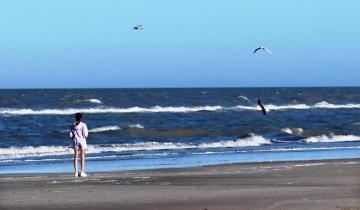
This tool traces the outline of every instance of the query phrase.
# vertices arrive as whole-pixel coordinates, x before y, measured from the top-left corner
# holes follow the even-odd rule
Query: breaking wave
[[[170,106],[166,107],[156,106],[148,108],[139,107],[119,108],[107,108],[103,107],[85,108],[78,108],[56,109],[43,109],[39,110],[27,109],[22,109],[0,108],[0,114],[21,115],[68,115],[73,114],[78,112],[85,113],[146,113],[169,112],[175,113],[188,112],[209,111],[232,110],[260,110],[259,106],[248,106],[240,105],[234,107],[212,106],[198,106],[192,107],[178,106],[180,107]],[[323,101],[313,105],[301,104],[286,105],[282,105],[264,104],[267,111],[275,110],[302,109],[360,109],[360,104],[333,104]]]
[[[360,136],[350,135],[337,135],[332,134],[328,135],[323,135],[311,137],[309,137],[301,140],[304,142],[312,143],[321,142],[338,142],[355,141],[360,141]]]
[[[170,142],[142,142],[130,144],[131,143],[121,144],[115,144],[93,145],[89,144],[87,148],[87,154],[109,152],[141,151],[162,150],[182,149],[211,148],[234,147],[257,146],[270,143],[270,140],[264,138],[260,136],[254,135],[249,137],[241,139],[231,140],[216,142],[203,143],[199,144],[182,143]],[[72,150],[71,147],[65,146],[40,146],[36,147],[30,146],[20,147],[0,148],[0,159],[17,158],[32,156],[43,156],[62,155],[71,154]]]
[[[271,143],[270,140],[265,138],[261,136],[255,135],[253,135],[248,137],[231,141],[221,141],[217,142],[203,143],[198,146],[200,148],[211,148],[230,147],[235,147],[254,146],[259,146],[263,144],[269,144]]]
[[[241,96],[237,96],[238,99],[243,99],[241,100],[249,101],[249,99],[245,96],[239,95]]]
[[[246,150],[241,150],[219,151],[189,151],[188,155],[197,155],[230,154],[238,153],[261,152],[283,152],[306,151],[316,151],[327,150],[350,149],[360,149],[360,146],[339,146],[335,147],[299,147],[277,148],[262,149]],[[62,161],[69,159],[65,157],[47,158],[43,158],[39,159],[38,157],[34,156],[25,156],[30,158],[24,159],[16,159],[21,156],[16,156],[15,159],[6,159],[0,158],[0,163],[17,163],[25,161],[26,162],[34,162],[57,161]],[[184,154],[182,152],[170,151],[161,151],[153,153],[137,153],[121,155],[121,157],[128,157],[126,158],[135,157],[158,156],[180,155]],[[89,160],[95,160],[104,159],[108,160],[112,159],[116,159],[120,156],[116,155],[102,155],[100,156],[90,156],[86,158]],[[37,155],[40,156],[48,156],[46,155]],[[70,150],[68,154],[71,152]]]
[[[121,130],[122,128],[122,127],[115,125],[113,126],[108,126],[98,127],[90,129],[89,130],[90,133],[94,133],[103,132],[112,131]],[[127,126],[130,128],[132,128],[145,129],[143,128],[145,127],[140,124],[132,124]]]
[[[279,110],[298,109],[298,110],[305,109],[354,109],[354,108],[358,109],[360,108],[360,104],[332,104],[325,101],[323,101],[312,105],[302,104],[282,105],[264,104],[265,107],[267,111],[275,110]],[[261,109],[257,106],[245,106],[239,105],[241,106],[237,106],[237,108],[251,110],[259,110]]]
[[[85,100],[88,101],[92,103],[101,104],[103,104],[101,103],[103,102],[98,99],[89,99]]]
[[[103,126],[105,127],[101,127],[90,129],[89,132],[95,133],[100,132],[113,131],[117,130],[121,130],[121,127],[117,126]]]
[[[312,150],[359,148],[359,146],[353,147],[340,146],[330,147],[305,147],[275,148],[257,147],[260,146],[270,144],[277,144],[271,140],[259,135],[252,135],[247,137],[238,139],[213,142],[199,143],[198,144],[192,143],[166,142],[155,142],[157,141],[149,142],[128,143],[118,144],[89,144],[87,150],[87,154],[96,154],[110,152],[118,153],[123,152],[134,152],[139,153],[136,151],[151,151],[172,150],[167,152],[176,152],[176,150],[189,149],[235,148],[248,147],[255,147],[257,148],[250,149],[246,148],[246,152],[272,152]],[[0,159],[2,162],[18,158],[39,157],[70,155],[72,154],[72,150],[71,146],[39,146],[35,147],[33,146],[17,147],[13,146],[8,148],[0,148]],[[330,135],[325,135],[309,137],[301,140],[301,142],[308,143],[329,142],[360,141],[360,136],[350,135],[336,135],[332,134]],[[108,126],[108,128],[104,127],[97,128],[91,132],[101,132],[104,130],[115,129],[114,126]],[[205,154],[209,152],[224,152],[222,151],[202,151],[194,150],[194,152]]]
[[[97,104],[102,104],[102,101],[98,99],[94,98],[95,99],[90,99],[78,100],[75,101],[79,102],[83,102],[81,101],[89,102]]]
[[[133,124],[128,126],[131,128],[145,129],[144,128],[144,126],[140,124]]]
[[[83,108],[77,109],[73,108],[63,109],[44,109],[40,110],[26,109],[0,109],[0,114],[26,115],[68,115],[73,114],[78,112],[85,113],[133,113],[144,112],[142,113],[151,112],[186,112],[209,111],[216,111],[224,108],[220,106],[209,106],[187,107],[167,107],[155,106],[150,108],[135,107],[125,108]]]
[[[300,135],[303,133],[303,129],[301,128],[283,128],[282,127],[281,132],[289,134],[293,134]]]

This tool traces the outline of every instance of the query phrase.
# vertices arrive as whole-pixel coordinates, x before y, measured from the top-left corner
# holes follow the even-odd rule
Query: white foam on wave
[[[95,99],[90,99],[76,100],[76,102],[83,102],[81,101],[89,102],[97,104],[102,104],[102,101],[98,99],[94,98]]]
[[[119,126],[115,125],[116,126],[106,126],[94,128],[90,129],[89,132],[94,133],[101,132],[114,131],[123,129]],[[132,128],[145,129],[143,128],[145,127],[140,124],[130,124],[132,125],[128,125],[128,127]]]
[[[63,109],[44,109],[40,110],[26,109],[0,109],[0,114],[26,115],[68,115],[73,114],[78,112],[83,113],[130,113],[145,112],[143,113],[150,112],[186,112],[209,111],[216,111],[224,108],[220,106],[208,106],[186,107],[167,107],[155,106],[150,108],[133,107],[127,108],[81,108],[77,109],[73,108]]]
[[[314,108],[321,108],[336,109],[343,108],[343,109],[360,108],[360,104],[332,104],[325,101],[321,101],[323,102],[316,103],[314,106]]]
[[[70,147],[66,146],[40,146],[36,147],[30,146],[27,146],[23,147],[18,147],[0,148],[0,159],[16,158],[27,157],[40,156],[61,155],[70,154],[71,150],[72,150]]]
[[[113,152],[138,151],[164,150],[179,149],[211,148],[235,147],[254,146],[258,146],[262,144],[267,144],[271,141],[260,136],[255,135],[246,138],[240,139],[215,142],[204,143],[198,144],[180,143],[174,142],[146,142],[119,144],[115,144],[93,145],[89,144],[87,148],[87,153],[90,154],[94,153]],[[67,146],[40,146],[38,147],[28,146],[25,147],[20,147],[0,148],[0,159],[18,158],[25,157],[42,156],[61,155],[72,154],[72,149]]]
[[[290,134],[294,134],[299,135],[303,133],[303,129],[301,128],[283,128],[282,127],[281,132]]]
[[[137,156],[142,157],[148,155],[165,156],[175,154],[182,154],[175,151],[163,151],[161,150],[182,149],[204,148],[225,147],[231,147],[254,146],[261,145],[262,143],[267,144],[268,140],[259,138],[262,140],[255,142],[248,141],[240,142],[243,140],[227,141],[223,141],[219,143],[214,142],[212,143],[196,145],[177,143],[171,143],[147,142],[132,144],[119,144],[97,145],[88,145],[88,149],[87,153],[93,154],[105,152],[117,152],[143,150],[149,151],[150,150],[157,150],[163,152],[145,154],[147,153],[136,153],[125,156],[132,157]],[[4,152],[5,148],[0,148],[0,163],[22,162],[25,160],[12,158],[29,158],[24,161],[30,162],[53,161],[66,160],[67,157],[38,159],[39,157],[48,156],[72,155],[72,149],[68,147],[58,146],[56,147],[52,146],[50,147],[42,146],[40,147],[14,147],[6,148],[9,152]],[[330,147],[300,147],[259,149],[249,150],[242,150],[238,151],[234,150],[228,151],[203,151],[199,152],[196,150],[188,153],[194,155],[219,154],[246,153],[253,152],[277,152],[300,151],[334,150],[341,149],[360,149],[360,146],[340,146]],[[86,159],[106,159],[117,158],[117,155],[107,155],[103,156],[91,156]],[[37,157],[37,159],[31,159],[31,157]]]
[[[301,140],[304,142],[312,143],[323,142],[338,142],[355,141],[360,141],[360,136],[350,135],[337,135],[332,134],[328,135],[324,135],[309,137]]]
[[[203,143],[199,145],[199,148],[210,148],[229,147],[235,147],[254,146],[259,146],[263,144],[269,144],[271,143],[270,140],[265,138],[261,136],[256,135],[252,135],[252,136],[241,139],[239,139],[231,141],[223,141],[208,143]]]
[[[144,126],[140,124],[133,124],[128,126],[131,128],[145,129],[144,128]]]
[[[245,96],[244,96],[241,95],[236,98],[241,99],[248,101],[250,100]]]
[[[252,151],[261,152],[279,152],[296,151],[305,151],[322,150],[329,150],[346,149],[360,149],[360,146],[330,146],[332,147],[328,146],[330,147],[291,147],[279,148],[261,149],[254,150]]]
[[[103,126],[105,127],[101,127],[90,129],[89,132],[94,132],[92,133],[100,132],[113,131],[117,130],[121,130],[121,127],[117,126]]]
[[[87,101],[92,102],[90,103],[103,104],[101,103],[103,102],[98,99],[87,99]]]
[[[51,109],[34,110],[32,109],[22,109],[0,108],[0,114],[21,115],[68,115],[73,114],[78,112],[85,113],[144,113],[171,112],[175,113],[188,112],[209,111],[230,110],[260,110],[260,107],[255,105],[253,106],[248,106],[241,105],[233,107],[211,106],[202,106],[188,107],[182,106],[178,107],[172,106],[166,107],[156,106],[148,108],[137,107],[121,108],[108,108],[104,107],[84,108]],[[360,108],[360,104],[333,104],[323,101],[312,105],[302,104],[282,105],[264,104],[267,111],[275,110],[302,109],[349,109]]]
[[[312,107],[308,105],[304,104],[285,105],[278,105],[268,104],[264,104],[265,109],[269,112],[269,111],[274,110],[279,110],[296,109],[311,109]],[[260,110],[262,109],[258,106],[246,106],[240,105],[235,108],[249,110]]]
[[[282,127],[281,132],[291,134],[293,134],[292,130],[289,128],[283,128]]]
[[[294,104],[282,105],[264,104],[265,108],[267,111],[276,110],[282,110],[295,109],[299,110],[306,109],[349,109],[360,108],[360,104],[332,104],[325,101],[320,102],[313,105],[301,104]],[[236,107],[240,109],[253,110],[260,110],[260,106],[244,106],[240,105]]]
[[[295,167],[302,167],[315,166],[324,165],[327,163],[309,163],[305,164],[300,164],[292,165]]]

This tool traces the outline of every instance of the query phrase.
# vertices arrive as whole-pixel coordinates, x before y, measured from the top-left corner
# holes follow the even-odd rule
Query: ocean
[[[24,89],[0,90],[0,173],[21,173],[72,172],[72,140],[69,136],[69,128],[74,120],[74,113],[79,112],[84,114],[84,122],[88,125],[89,131],[86,171],[116,171],[146,169],[188,167],[207,165],[233,163],[281,161],[356,158],[360,158],[360,87],[335,87],[333,88],[207,88],[151,89]],[[264,116],[255,102],[260,97],[269,114]]]

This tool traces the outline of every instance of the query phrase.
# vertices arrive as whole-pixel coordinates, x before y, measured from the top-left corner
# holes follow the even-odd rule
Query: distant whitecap
[[[106,126],[102,127],[99,127],[91,129],[90,128],[89,132],[97,133],[95,132],[103,132],[110,131],[121,130],[121,127],[117,126]]]
[[[301,128],[283,128],[282,127],[281,132],[291,134],[301,135],[303,133],[303,129]]]
[[[241,95],[236,98],[241,99],[248,101],[250,100],[245,96],[244,96]]]
[[[144,126],[140,124],[133,124],[128,126],[131,128],[135,128],[144,129]]]
[[[102,101],[98,99],[94,98],[95,99],[91,99],[77,100],[74,101],[78,102],[89,102],[97,104],[102,104]]]
[[[98,99],[87,99],[87,101],[98,104],[103,104],[101,103],[103,102]]]

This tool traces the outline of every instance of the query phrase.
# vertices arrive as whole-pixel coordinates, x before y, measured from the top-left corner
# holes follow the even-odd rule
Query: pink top
[[[85,123],[81,122],[77,125],[76,126],[76,122],[71,126],[70,131],[70,137],[73,138],[75,144],[79,143],[82,144],[86,144],[86,139],[88,136],[88,132],[87,125]]]

